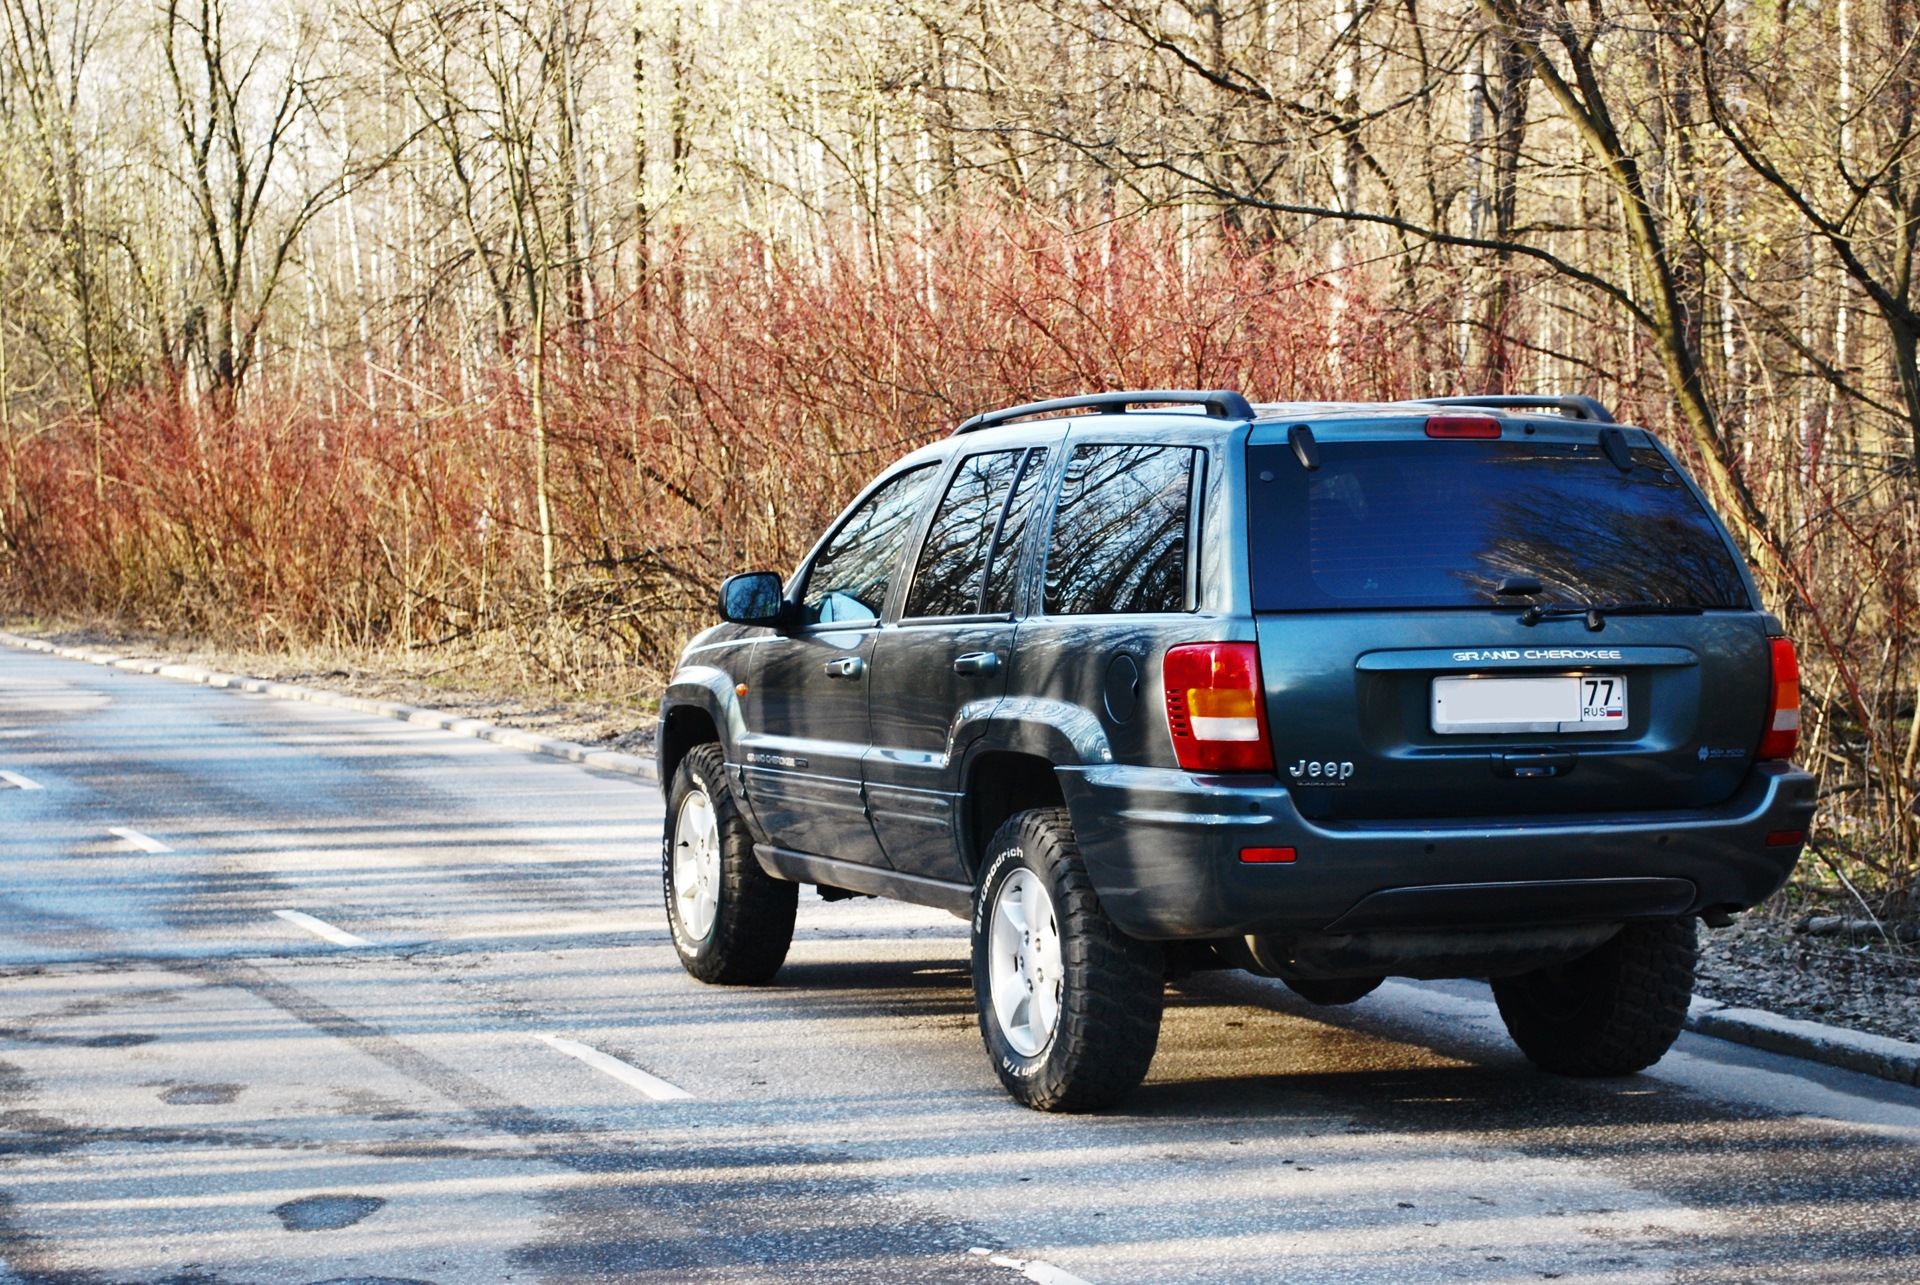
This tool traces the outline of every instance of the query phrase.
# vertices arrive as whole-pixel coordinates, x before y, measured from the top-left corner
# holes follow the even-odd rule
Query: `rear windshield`
[[[1417,440],[1322,443],[1320,469],[1308,472],[1285,445],[1248,447],[1251,561],[1255,607],[1264,610],[1473,607],[1490,604],[1643,605],[1685,608],[1749,608],[1746,586],[1725,542],[1685,481],[1652,448],[1634,450],[1632,468],[1624,473],[1594,444]],[[1512,577],[1538,580],[1541,594],[1498,599],[1493,590]]]

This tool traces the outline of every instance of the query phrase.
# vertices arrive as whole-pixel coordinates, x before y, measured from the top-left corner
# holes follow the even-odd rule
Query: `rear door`
[[[938,465],[925,464],[888,478],[851,508],[802,573],[798,592],[803,622],[792,633],[767,640],[755,649],[754,667],[743,702],[747,730],[739,747],[748,796],[756,816],[776,847],[875,866],[887,864],[866,813],[860,766],[869,744],[868,703],[874,644],[882,609]]]
[[[884,851],[897,870],[958,882],[966,877],[956,841],[954,809],[960,796],[959,766],[967,745],[957,739],[955,727],[974,713],[984,714],[1005,690],[1015,631],[1016,593],[1021,560],[1050,459],[1047,444],[981,451],[961,459],[929,524],[897,621],[882,627],[876,639],[870,706],[873,745],[864,764],[869,810]]]
[[[1636,429],[1609,454],[1589,428],[1499,420],[1498,439],[1429,439],[1415,421],[1322,428],[1316,469],[1267,429],[1248,445],[1250,568],[1276,767],[1306,815],[1323,819],[1598,813],[1710,806],[1734,794],[1751,766],[1767,704],[1767,625],[1725,537],[1678,466]]]

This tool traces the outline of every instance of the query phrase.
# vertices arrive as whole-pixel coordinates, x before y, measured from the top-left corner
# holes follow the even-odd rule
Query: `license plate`
[[[1602,732],[1623,729],[1627,726],[1626,685],[1623,677],[1612,673],[1530,677],[1446,677],[1433,679],[1431,693],[1432,731],[1443,734],[1550,733]]]

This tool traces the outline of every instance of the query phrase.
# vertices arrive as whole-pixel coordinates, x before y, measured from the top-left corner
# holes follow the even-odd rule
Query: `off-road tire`
[[[1661,1059],[1682,1031],[1690,1000],[1697,952],[1696,923],[1688,919],[1630,923],[1606,943],[1578,959],[1490,982],[1502,1017],[1511,1037],[1531,1061],[1548,1071],[1571,1076],[1618,1076],[1640,1071]]]
[[[998,1076],[1014,1098],[1029,1107],[1050,1112],[1091,1111],[1117,1104],[1138,1086],[1151,1064],[1162,1018],[1164,963],[1159,947],[1127,936],[1104,914],[1079,854],[1068,812],[1063,809],[1036,809],[1017,814],[1002,825],[988,845],[984,874],[976,890],[972,929],[972,965],[980,1030]],[[999,888],[1020,868],[1033,872],[1051,899],[1059,937],[1062,970],[1059,1015],[1050,1040],[1031,1056],[1021,1055],[1008,1040],[993,1007],[990,982],[991,918]]]
[[[668,795],[662,862],[662,884],[674,945],[685,970],[699,980],[717,984],[748,985],[767,983],[783,964],[793,935],[799,885],[766,875],[754,857],[752,836],[728,785],[721,748],[709,742],[689,751],[676,769]],[[674,880],[676,833],[685,799],[692,791],[703,791],[711,805],[720,840],[718,903],[710,929],[696,938],[681,921]]]

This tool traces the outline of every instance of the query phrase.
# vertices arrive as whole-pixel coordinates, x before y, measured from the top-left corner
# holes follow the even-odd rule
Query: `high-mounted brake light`
[[[1758,752],[1759,759],[1789,760],[1796,751],[1800,728],[1800,692],[1797,653],[1790,638],[1771,639],[1771,696],[1766,727]]]
[[[1430,417],[1425,422],[1425,433],[1429,438],[1448,439],[1498,439],[1501,435],[1500,421],[1492,417],[1476,416],[1447,415]]]
[[[1271,771],[1273,766],[1256,645],[1251,643],[1218,642],[1175,646],[1166,653],[1163,670],[1168,725],[1181,768],[1199,771]]]

